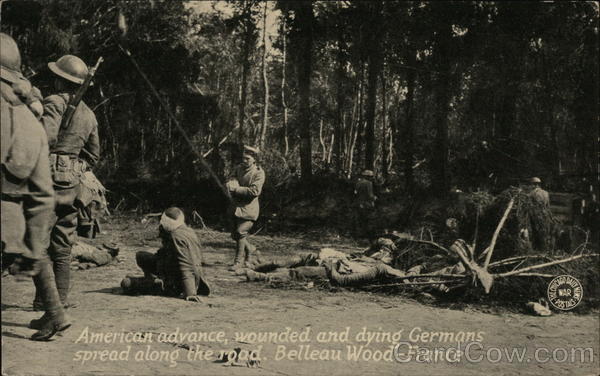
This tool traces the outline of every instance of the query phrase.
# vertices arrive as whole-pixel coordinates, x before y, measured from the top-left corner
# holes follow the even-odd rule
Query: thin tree
[[[269,97],[269,85],[267,73],[267,10],[269,2],[265,1],[264,3],[263,22],[263,36],[262,40],[263,44],[262,65],[262,73],[264,94],[263,115],[263,119],[259,141],[258,143],[261,148],[264,144],[268,125]]]

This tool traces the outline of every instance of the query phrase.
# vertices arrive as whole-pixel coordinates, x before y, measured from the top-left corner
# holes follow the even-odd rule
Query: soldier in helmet
[[[547,208],[549,207],[549,195],[547,191],[541,188],[541,179],[537,177],[532,177],[534,178],[530,178],[528,182],[530,186],[530,190],[529,195],[542,205]]]
[[[69,301],[71,249],[77,225],[78,209],[76,202],[80,188],[80,176],[97,163],[99,156],[99,144],[97,120],[91,109],[82,100],[78,105],[69,123],[65,124],[63,118],[69,103],[88,74],[88,66],[79,58],[72,55],[65,55],[56,61],[48,63],[48,67],[55,75],[54,85],[55,93],[45,98],[43,102],[44,112],[42,118],[42,122],[47,134],[50,151],[50,163],[56,196],[55,221],[50,236],[49,254],[52,261],[58,290],[61,300],[65,307],[74,306]],[[34,308],[40,308],[40,296],[36,293]]]
[[[46,253],[48,234],[54,207],[54,194],[48,158],[48,146],[46,136],[34,113],[40,113],[41,106],[31,106],[38,102],[39,94],[21,74],[21,60],[18,48],[14,40],[6,34],[0,32],[0,82],[1,166],[1,235],[2,269],[10,267],[11,273],[23,276],[33,276],[39,289],[41,302],[45,311],[42,318],[31,322],[30,327],[40,330],[31,337],[35,340],[47,340],[59,331],[67,329],[70,325],[61,306],[51,266]]]

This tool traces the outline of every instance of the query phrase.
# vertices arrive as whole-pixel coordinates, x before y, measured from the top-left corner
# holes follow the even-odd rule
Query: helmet
[[[77,84],[83,84],[84,81],[88,74],[88,68],[86,64],[79,58],[75,56],[71,55],[65,55],[59,59],[55,62],[48,63],[48,66],[51,71],[57,75],[69,81],[73,82]]]
[[[21,56],[17,45],[14,39],[5,33],[0,33],[0,76],[5,79],[11,82],[15,82],[21,78]]]
[[[374,172],[371,170],[364,170],[362,173],[363,176],[368,177],[372,177],[374,176]]]
[[[537,177],[533,177],[529,179],[529,183],[532,184],[541,184],[541,179]]]

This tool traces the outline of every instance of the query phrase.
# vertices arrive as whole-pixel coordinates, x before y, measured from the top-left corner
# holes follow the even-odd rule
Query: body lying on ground
[[[72,259],[71,266],[80,269],[87,269],[93,266],[103,266],[112,263],[117,257],[119,253],[119,248],[115,245],[104,244],[101,248],[79,241],[72,246]]]

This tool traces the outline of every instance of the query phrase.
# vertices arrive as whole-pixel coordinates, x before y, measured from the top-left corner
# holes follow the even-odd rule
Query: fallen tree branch
[[[521,273],[513,276],[518,277],[536,277],[551,278],[556,277],[556,275],[539,273]]]
[[[487,252],[486,258],[483,267],[487,269],[491,259],[496,243],[497,239],[502,228],[514,204],[514,198],[511,198],[507,207],[494,233],[492,239],[488,248],[484,251],[482,255]]]
[[[432,241],[416,239],[412,238],[407,238],[403,239],[406,240],[418,243],[430,245],[435,247],[449,254],[452,254],[452,252],[439,244]]]
[[[401,286],[422,285],[437,285],[451,283],[455,283],[459,281],[455,280],[446,280],[444,281],[437,281],[415,282],[407,282],[392,284],[391,284],[369,285],[368,288],[381,287],[388,287]]]
[[[554,265],[556,265],[576,260],[585,257],[598,257],[600,254],[583,254],[564,259],[558,260],[551,262],[546,263],[532,266],[512,271],[504,273],[496,274],[495,277],[501,278],[520,274],[527,271],[538,269]]]
[[[421,274],[409,275],[401,277],[395,277],[394,280],[402,280],[414,278],[437,278],[435,277],[442,278],[465,278],[469,277],[467,275],[457,274],[439,274],[430,273],[426,274]]]
[[[500,266],[512,263],[518,262],[525,259],[534,258],[541,258],[549,260],[553,260],[546,255],[524,255],[522,256],[517,256],[493,262],[488,265],[491,267],[496,266]]]

